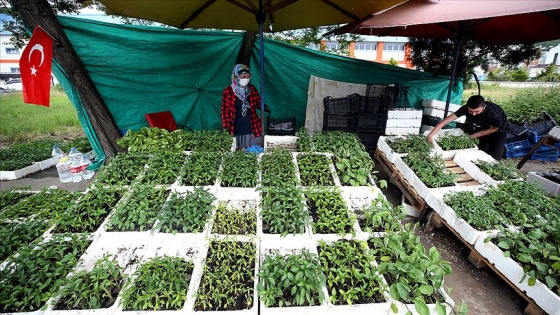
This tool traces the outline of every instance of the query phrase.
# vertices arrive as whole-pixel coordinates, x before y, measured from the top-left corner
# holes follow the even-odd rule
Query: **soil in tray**
[[[543,174],[539,174],[543,177],[558,184],[560,184],[560,173],[546,174],[548,173],[541,173]]]

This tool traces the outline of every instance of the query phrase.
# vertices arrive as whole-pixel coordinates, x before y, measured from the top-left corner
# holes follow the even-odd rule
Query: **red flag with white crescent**
[[[37,26],[34,31],[30,40],[23,52],[19,62],[23,88],[23,99],[25,103],[49,106],[52,63],[52,52],[53,40],[51,36],[44,31],[41,27]]]

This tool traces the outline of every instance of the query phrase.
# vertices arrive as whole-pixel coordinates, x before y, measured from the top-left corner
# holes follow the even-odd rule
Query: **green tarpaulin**
[[[144,115],[151,112],[170,110],[178,123],[196,130],[221,128],[220,107],[222,90],[231,83],[230,76],[241,46],[244,32],[197,31],[168,28],[114,24],[69,17],[59,17],[60,22],[121,130],[137,130],[147,125]],[[265,100],[271,109],[274,117],[287,117],[295,115],[298,129],[304,124],[307,100],[307,91],[311,75],[331,80],[353,83],[377,83],[386,84],[397,83],[410,86],[408,97],[412,108],[421,108],[421,102],[424,98],[445,100],[449,80],[444,77],[433,78],[432,74],[340,56],[265,39]],[[258,38],[251,56],[252,82],[260,91],[259,58]],[[64,73],[56,70],[57,77],[69,94],[78,112],[86,113],[77,94],[73,93]],[[97,153],[102,153],[87,117],[79,115],[81,122]],[[458,84],[453,91],[452,103],[461,104],[462,84]]]

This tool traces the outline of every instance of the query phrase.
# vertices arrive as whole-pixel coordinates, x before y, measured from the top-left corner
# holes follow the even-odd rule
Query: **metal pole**
[[[462,39],[461,40],[461,36],[457,36],[457,37],[454,41],[454,48],[453,61],[452,68],[448,90],[445,109],[444,114],[444,118],[448,116],[449,107],[451,99],[452,90],[454,85],[456,71],[459,53]]]
[[[265,125],[265,115],[264,111],[265,97],[264,69],[264,46],[263,29],[263,25],[266,19],[266,16],[264,12],[263,5],[263,0],[259,0],[259,12],[257,16],[257,21],[259,24],[259,36],[260,58],[260,77],[261,93],[260,91],[261,102],[260,106],[261,110],[261,122],[263,139],[264,139]]]

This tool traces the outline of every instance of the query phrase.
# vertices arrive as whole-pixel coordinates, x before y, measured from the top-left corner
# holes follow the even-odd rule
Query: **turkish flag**
[[[51,36],[44,31],[41,27],[37,26],[34,31],[30,40],[23,52],[19,62],[23,88],[23,98],[25,103],[41,105],[49,107],[52,63],[52,52],[53,40]]]

